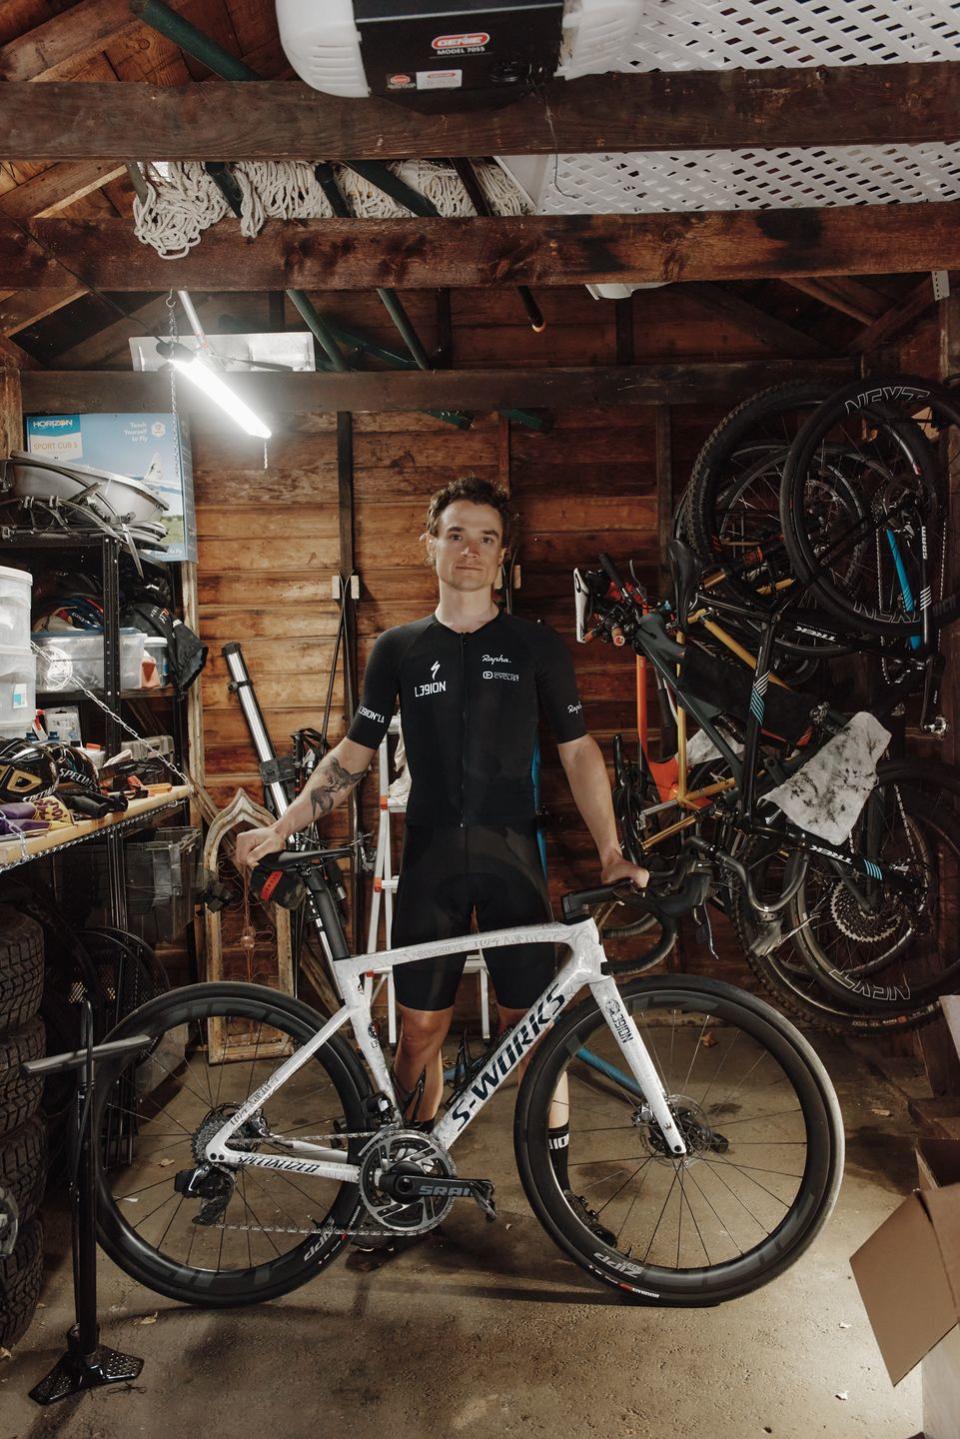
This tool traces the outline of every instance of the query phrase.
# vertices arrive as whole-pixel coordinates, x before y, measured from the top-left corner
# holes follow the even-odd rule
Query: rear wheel
[[[205,1143],[294,1050],[312,1038],[325,1021],[304,1003],[261,986],[211,982],[173,991],[136,1010],[109,1037],[149,1034],[150,1048],[111,1066],[99,1086],[96,1123],[103,1163],[99,1178],[100,1241],[108,1254],[128,1274],[156,1292],[203,1307],[226,1307],[268,1300],[306,1283],[337,1255],[357,1205],[357,1185],[297,1174],[290,1141],[307,1141],[342,1149],[344,1162],[354,1162],[356,1140],[339,1138],[364,1130],[363,1096],[370,1090],[366,1076],[348,1045],[336,1035],[255,1112],[239,1132],[238,1147],[290,1157],[290,1171],[204,1165]],[[182,1175],[195,1176],[187,1194]]]
[[[843,1168],[843,1128],[835,1092],[815,1052],[794,1027],[761,1000],[725,984],[698,977],[667,976],[640,980],[623,988],[622,997],[657,1068],[689,1151],[682,1162],[671,1156],[624,1062],[606,1019],[592,998],[571,1011],[540,1045],[521,1088],[514,1124],[518,1166],[532,1208],[551,1237],[576,1263],[635,1302],[677,1306],[713,1305],[752,1291],[779,1275],[799,1258],[827,1220],[837,1196]],[[577,1214],[556,1181],[548,1147],[549,1107],[558,1083],[566,1074],[570,1090],[569,1192],[581,1197],[615,1239],[606,1244]],[[584,1048],[592,1053],[592,1065],[579,1058]]]

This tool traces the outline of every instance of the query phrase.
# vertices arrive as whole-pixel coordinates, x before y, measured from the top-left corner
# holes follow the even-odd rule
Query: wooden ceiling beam
[[[183,259],[165,260],[137,240],[127,219],[41,219],[30,227],[39,245],[0,216],[0,272],[8,289],[63,287],[65,270],[88,286],[121,291],[154,291],[170,287],[211,291],[358,290],[387,286],[398,288],[545,286],[627,282],[725,281],[960,268],[960,201],[871,206],[868,218],[862,207],[631,215],[546,216],[270,222],[254,241],[244,239],[235,220],[220,221]]]
[[[710,309],[732,321],[738,329],[781,354],[802,357],[824,357],[831,352],[827,346],[811,335],[776,317],[727,288],[707,283],[694,283],[685,287],[684,295],[691,295]]]
[[[89,292],[84,288],[75,285],[71,287],[18,291],[0,301],[0,336],[9,337],[22,331]]]
[[[780,361],[571,368],[360,372],[230,373],[229,385],[264,417],[319,411],[378,411],[468,408],[476,413],[523,406],[548,408],[601,405],[706,404],[744,394],[786,378],[821,378],[838,383],[854,373],[852,360]],[[23,376],[24,409],[33,412],[158,409],[169,403],[169,380],[159,372],[47,370]],[[208,421],[231,423],[187,380],[177,386],[178,405]]]
[[[855,354],[868,352],[889,341],[917,319],[935,303],[931,277],[927,275],[899,301],[889,308],[856,336],[847,347],[849,353]]]
[[[613,73],[557,82],[502,109],[426,115],[384,99],[345,99],[315,91],[299,81],[212,82],[178,86],[47,83],[42,106],[22,88],[37,75],[22,73],[44,62],[44,52],[26,36],[0,51],[0,127],[6,153],[26,159],[141,159],[146,135],[152,159],[342,159],[650,151],[692,149],[940,142],[960,139],[960,62],[943,62],[774,69]],[[40,29],[68,25],[81,10],[124,11],[126,0],[85,0]],[[76,44],[103,46],[78,26]],[[25,45],[30,54],[16,63],[6,52]]]
[[[0,366],[5,361],[9,364],[25,372],[39,370],[41,364],[13,341],[4,337],[0,336]]]
[[[85,62],[102,53],[113,43],[131,31],[146,28],[131,11],[129,0],[81,0],[44,23],[0,47],[0,80],[12,83],[41,81],[55,83],[59,78],[73,76]],[[183,10],[190,0],[166,0],[173,10]],[[36,105],[37,96],[32,96],[32,103]]]
[[[847,315],[866,325],[883,314],[889,305],[888,299],[867,285],[853,279],[836,277],[824,277],[817,279],[792,279],[787,282],[793,288],[817,300],[824,305]]]
[[[124,164],[104,161],[91,161],[78,163],[56,163],[15,188],[0,195],[0,213],[21,221],[25,221],[51,215],[90,194],[126,172]]]

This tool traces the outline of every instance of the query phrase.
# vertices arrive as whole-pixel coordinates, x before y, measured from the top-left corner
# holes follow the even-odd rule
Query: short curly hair
[[[511,509],[510,498],[506,490],[491,481],[475,476],[464,476],[451,481],[433,494],[429,502],[426,519],[426,535],[438,536],[442,514],[448,506],[459,500],[465,500],[478,505],[486,505],[496,510],[501,519],[503,533],[502,546],[509,548],[515,529],[515,517]]]

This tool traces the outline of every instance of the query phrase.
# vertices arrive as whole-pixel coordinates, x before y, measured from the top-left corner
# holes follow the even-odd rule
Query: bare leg
[[[569,1120],[569,1093],[567,1076],[565,1071],[558,1084],[551,1101],[548,1121],[550,1129],[558,1129],[567,1124]],[[521,1021],[527,1012],[525,1009],[513,1009],[497,1004],[502,1029],[507,1029]],[[520,1078],[525,1073],[536,1047],[534,1046],[524,1055],[519,1067]]]
[[[397,1047],[394,1069],[398,1083],[406,1092],[415,1089],[422,1073],[425,1077],[423,1096],[414,1113],[415,1099],[405,1117],[411,1120],[423,1121],[435,1118],[443,1093],[442,1045],[448,1033],[454,1012],[452,1007],[436,1011],[424,1011],[398,1005],[401,1018],[401,1029]]]

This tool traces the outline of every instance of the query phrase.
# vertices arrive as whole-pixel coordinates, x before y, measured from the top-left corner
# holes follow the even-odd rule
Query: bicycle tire
[[[897,967],[900,950],[885,964],[864,959],[857,965],[843,969],[822,945],[810,917],[807,888],[817,877],[815,866],[810,866],[803,884],[787,907],[788,922],[794,931],[796,948],[826,994],[867,1014],[908,1014],[915,1009],[925,1011],[942,994],[950,991],[960,974],[960,943],[952,956],[943,956],[947,962],[927,976],[894,975],[892,984],[889,971]],[[960,820],[945,806],[937,805],[903,782],[895,783],[905,825],[914,836],[914,844],[931,837],[943,847],[953,879],[937,883],[938,894],[929,902],[940,911],[939,892],[951,886],[960,868]],[[938,959],[947,946],[938,936],[936,947]],[[872,936],[866,932],[859,942],[863,952]],[[940,881],[939,865],[933,877]],[[833,891],[840,895],[839,885]]]
[[[940,977],[935,993],[922,996],[911,1006],[877,1003],[866,1006],[851,989],[830,978],[825,986],[820,979],[821,964],[809,961],[802,937],[806,932],[798,896],[791,900],[785,911],[787,937],[767,953],[757,952],[756,943],[762,929],[738,881],[730,882],[729,913],[748,966],[763,987],[787,1011],[824,1031],[833,1034],[884,1035],[919,1028],[940,1016],[939,993],[960,964],[960,959]],[[880,762],[877,769],[878,781],[902,786],[905,793],[916,793],[924,810],[932,809],[939,823],[950,831],[954,844],[960,842],[960,823],[955,806],[960,802],[960,774],[950,766],[900,759]],[[802,953],[791,958],[793,945],[799,945]]]
[[[601,1031],[609,1032],[606,1019],[592,997],[562,1018],[537,1050],[518,1095],[514,1132],[516,1157],[525,1192],[538,1219],[555,1243],[584,1270],[631,1302],[681,1307],[716,1305],[753,1291],[783,1273],[810,1245],[833,1210],[842,1176],[844,1144],[842,1119],[830,1079],[812,1048],[796,1029],[763,1000],[719,981],[691,976],[665,976],[640,980],[622,988],[622,998],[634,1017],[663,1009],[672,1014],[703,1016],[717,1029],[735,1025],[738,1033],[717,1062],[721,1067],[743,1033],[792,1085],[800,1120],[788,1132],[804,1134],[803,1173],[787,1176],[801,1181],[790,1203],[776,1199],[787,1212],[762,1242],[728,1260],[699,1266],[678,1264],[672,1269],[642,1261],[604,1242],[576,1216],[557,1182],[549,1155],[548,1132],[550,1105],[559,1077],[574,1066],[581,1046],[596,1052]],[[751,1091],[745,1078],[739,1088],[740,1104],[712,1103],[715,1124],[730,1129],[737,1123]],[[576,1120],[581,1091],[570,1074],[571,1131],[571,1189],[577,1189]],[[688,1166],[679,1166],[667,1155],[661,1162],[675,1165],[675,1175],[696,1172],[708,1152],[730,1153],[713,1145],[701,1153],[689,1138]],[[686,1029],[677,1072],[685,1067],[687,1048],[699,1055],[705,1030]],[[668,1089],[672,1066],[653,1048],[650,1055],[663,1071]],[[637,1138],[636,1109],[622,1129]],[[697,1230],[707,1261],[711,1258],[699,1225]],[[747,1161],[727,1171],[757,1169]],[[586,1161],[582,1168],[594,1168],[609,1160]],[[801,1141],[770,1140],[778,1148]],[[760,1141],[746,1141],[752,1151]],[[622,1107],[623,1090],[615,1095]],[[733,1153],[741,1152],[734,1137]],[[682,1223],[683,1196],[678,1205]],[[736,1078],[740,1069],[727,1071]]]
[[[843,420],[852,425],[851,415],[869,419],[887,430],[914,468],[916,489],[938,508],[942,533],[933,537],[930,548],[935,557],[938,551],[945,566],[946,496],[938,492],[939,471],[948,468],[940,464],[912,416],[929,409],[941,435],[946,431],[954,433],[953,452],[960,450],[960,406],[951,394],[909,374],[886,379],[854,381],[836,391],[804,425],[791,448],[784,470],[781,494],[781,518],[784,541],[795,573],[814,593],[824,609],[846,624],[855,624],[868,634],[907,637],[921,632],[922,619],[899,618],[872,608],[863,598],[842,591],[823,570],[816,545],[810,533],[805,484],[820,446]],[[960,609],[960,591],[943,595],[931,605],[930,625],[939,628],[954,619]]]
[[[711,433],[697,455],[685,493],[686,506],[685,529],[701,562],[712,567],[724,563],[724,549],[721,536],[722,494],[730,487],[731,479],[728,467],[736,455],[751,439],[758,441],[758,433],[764,425],[793,411],[812,409],[823,403],[830,393],[826,385],[808,382],[789,382],[764,390],[744,401],[730,412]],[[739,576],[732,576],[724,582],[730,592],[747,603],[758,604],[757,590]],[[786,461],[791,436],[784,432],[780,472]],[[779,529],[780,517],[777,511],[775,520]]]
[[[133,1226],[138,1219],[145,1231],[149,1216],[139,1219],[139,1192],[114,1193],[115,1180],[102,1164],[98,1175],[99,1242],[122,1271],[155,1292],[199,1307],[220,1308],[240,1306],[275,1298],[311,1280],[333,1260],[346,1242],[343,1232],[354,1218],[358,1202],[357,1185],[341,1182],[324,1219],[323,1238],[314,1230],[286,1252],[257,1265],[253,1264],[250,1225],[246,1226],[249,1264],[222,1273],[190,1262],[194,1242],[191,1238],[185,1264],[164,1253]],[[130,1014],[111,1032],[110,1039],[143,1033],[153,1036],[152,1054],[159,1052],[161,1041],[179,1026],[204,1025],[209,1019],[231,1017],[287,1036],[296,1046],[311,1039],[324,1021],[302,1001],[262,986],[230,982],[210,982],[169,991]],[[363,1100],[371,1091],[368,1077],[348,1043],[337,1034],[298,1072],[318,1085],[324,1076],[348,1134],[365,1129]],[[104,1065],[103,1083],[99,1082],[94,1122],[99,1139],[106,1133],[114,1085],[133,1076],[142,1059],[136,1055]],[[171,1128],[173,1157],[152,1189],[172,1186],[182,1151],[192,1155],[194,1130],[174,1120],[188,1137],[182,1140],[177,1128]],[[141,1099],[138,1168],[154,1175],[162,1162],[141,1153],[152,1142],[151,1125],[156,1116],[147,1116]],[[199,1092],[201,1106],[214,1097],[218,1110],[223,1091],[222,1074],[215,1094]],[[222,1066],[224,1075],[231,1069],[243,1084],[244,1062]],[[196,1095],[197,1090],[184,1077],[178,1093]],[[172,1089],[180,1067],[160,1086],[164,1094]],[[227,1224],[223,1220],[218,1261],[222,1257]],[[251,1060],[247,1094],[256,1064],[270,1062]],[[300,1234],[298,1229],[264,1231],[259,1232]],[[337,1120],[324,1118],[322,1123],[334,1125]],[[278,1093],[293,1085],[296,1075]],[[159,1243],[165,1243],[169,1225]]]

